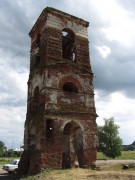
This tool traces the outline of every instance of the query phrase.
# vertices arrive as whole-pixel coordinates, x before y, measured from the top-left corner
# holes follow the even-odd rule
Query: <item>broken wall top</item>
[[[56,9],[49,7],[48,7],[44,9],[34,25],[29,34],[31,38],[34,38],[35,36],[35,34],[41,34],[44,29],[47,28],[54,28],[62,31],[62,30],[67,28],[72,30],[75,34],[84,38],[88,38],[87,26],[88,28],[89,24],[90,23],[82,19],[71,15]]]

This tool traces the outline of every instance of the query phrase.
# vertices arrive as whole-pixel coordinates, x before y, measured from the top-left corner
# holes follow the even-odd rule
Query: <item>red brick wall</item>
[[[30,74],[28,82],[28,90],[27,113],[25,125],[24,140],[24,151],[19,166],[19,172],[22,174],[28,173],[33,174],[40,172],[46,168],[65,168],[72,167],[77,159],[80,167],[88,166],[96,161],[96,147],[95,143],[96,127],[96,113],[94,101],[94,95],[92,82],[93,78],[90,65],[89,46],[85,28],[89,25],[84,21],[53,9],[43,11],[43,12],[34,26],[30,33],[32,41],[31,47],[30,68]],[[63,59],[62,54],[62,30],[65,28],[71,28],[75,35],[76,52],[75,61],[67,59]],[[63,85],[66,83],[72,84],[76,90],[72,92],[72,86],[70,91],[64,90]],[[36,87],[40,90],[39,91],[35,98],[34,92]],[[51,128],[47,129],[48,125],[47,122],[50,122]],[[82,27],[82,31],[79,31],[78,25]],[[71,24],[75,24],[72,27]],[[40,42],[38,38],[38,37],[40,37]]]

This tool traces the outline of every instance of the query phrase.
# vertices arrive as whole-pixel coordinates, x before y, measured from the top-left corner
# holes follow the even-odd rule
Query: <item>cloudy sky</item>
[[[89,32],[90,50],[92,69],[95,75],[94,82],[96,106],[98,116],[97,120],[97,125],[104,125],[103,117],[104,118],[114,117],[115,121],[120,127],[119,134],[123,141],[123,144],[131,144],[135,139],[135,112],[134,108],[135,102],[135,0],[79,0],[13,0],[15,1],[7,0],[1,1],[0,2],[0,141],[3,141],[8,148],[15,148],[23,144],[23,139],[24,125],[26,114],[27,88],[27,83],[29,71],[29,62],[30,40],[28,34],[43,9],[47,6],[61,10],[90,22]]]

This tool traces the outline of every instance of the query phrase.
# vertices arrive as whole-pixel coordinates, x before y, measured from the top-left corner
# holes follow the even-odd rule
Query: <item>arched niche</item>
[[[73,61],[75,61],[75,48],[76,50],[75,45],[75,35],[72,30],[71,30],[67,28],[66,28],[62,30],[62,50],[63,58],[66,59]]]
[[[70,168],[74,166],[77,160],[80,168],[81,167],[82,167],[84,163],[84,159],[83,144],[83,133],[79,124],[73,121],[66,124],[63,130],[63,140],[64,138],[63,145],[62,162],[62,168]]]
[[[66,82],[63,86],[63,90],[64,92],[73,93],[78,93],[78,88],[71,82]]]

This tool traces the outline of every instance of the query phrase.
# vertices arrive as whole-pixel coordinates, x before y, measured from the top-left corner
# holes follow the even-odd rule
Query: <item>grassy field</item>
[[[114,159],[117,160],[133,160],[134,157],[135,159],[135,151],[122,151],[122,155]],[[3,158],[2,156],[0,159],[0,165],[2,165],[8,163],[12,160],[15,159],[19,159],[15,157]],[[97,160],[100,160],[109,159],[111,158],[107,158],[100,152],[98,152],[97,155]]]
[[[14,159],[20,159],[16,157],[12,157],[6,158],[8,157],[4,158],[6,157],[0,157],[0,165],[2,165],[6,164],[10,162]]]
[[[120,163],[116,164],[112,163],[108,164],[109,163],[105,163],[98,165],[98,166],[96,170],[91,170],[90,168],[84,169],[79,168],[75,168],[64,170],[58,169],[60,170],[51,170],[47,169],[42,172],[42,173],[32,176],[26,176],[10,175],[8,177],[9,179],[18,180],[84,180],[82,179],[89,180],[131,180],[135,180],[135,164],[127,164],[129,165],[129,169],[127,170],[123,170],[123,164]],[[121,156],[115,159],[120,160],[132,160],[135,156],[135,151],[123,151]],[[6,163],[12,160],[14,158],[0,158],[0,163],[1,165]],[[102,153],[98,153],[97,155],[97,159],[100,160],[102,160],[106,158]]]
[[[117,160],[133,160],[134,157],[135,159],[135,151],[122,151],[122,152],[121,156],[120,156],[114,159]],[[104,156],[103,153],[99,152],[97,154],[97,160],[98,160],[111,159],[109,158]]]
[[[127,170],[123,170],[121,164],[103,164],[101,165],[100,166],[100,170],[83,169],[79,168],[75,168],[64,170],[47,170],[47,169],[43,172],[37,175],[31,176],[25,176],[21,177],[17,176],[9,176],[13,179],[26,180],[135,180],[135,168],[134,166],[131,168]]]

